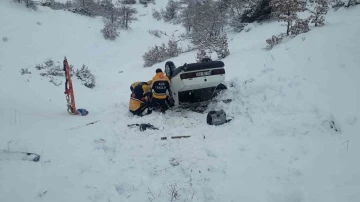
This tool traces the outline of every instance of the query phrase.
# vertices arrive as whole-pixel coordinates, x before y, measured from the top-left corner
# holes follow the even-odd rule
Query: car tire
[[[219,94],[220,93],[226,90],[227,90],[227,86],[224,84],[220,83],[216,88],[214,93],[212,99],[216,98]]]
[[[172,77],[172,75],[176,67],[172,61],[167,61],[165,64],[165,73],[168,77],[170,80]]]

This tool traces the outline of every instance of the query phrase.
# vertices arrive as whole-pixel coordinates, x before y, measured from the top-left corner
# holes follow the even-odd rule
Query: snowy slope
[[[225,59],[228,83],[234,85],[225,96],[235,99],[231,104],[214,104],[209,109],[223,109],[235,119],[226,125],[216,127],[208,126],[205,121],[206,114],[191,112],[170,112],[165,115],[154,113],[143,118],[133,117],[128,112],[129,85],[135,81],[151,79],[157,67],[163,68],[165,62],[146,68],[142,67],[143,62],[141,56],[149,46],[166,42],[167,38],[158,39],[148,34],[149,29],[165,30],[170,33],[176,30],[182,31],[181,27],[154,21],[151,15],[151,8],[161,9],[167,2],[158,0],[156,5],[151,5],[147,8],[137,5],[140,20],[134,23],[131,31],[121,31],[120,37],[114,43],[104,40],[100,32],[103,24],[100,18],[92,19],[67,12],[40,8],[38,12],[28,10],[21,5],[7,1],[0,1],[0,38],[7,37],[8,41],[0,41],[0,150],[34,152],[42,155],[39,162],[0,159],[0,202],[45,201],[170,201],[169,186],[177,185],[179,201],[318,202],[354,202],[360,200],[360,165],[356,157],[359,152],[360,83],[357,78],[360,73],[360,41],[356,39],[360,33],[360,6],[328,13],[326,26],[313,29],[268,51],[261,50],[266,46],[265,39],[284,30],[277,22],[260,25],[252,25],[252,31],[238,34],[229,33],[231,55]],[[97,77],[97,88],[87,89],[74,79],[77,107],[89,109],[90,113],[86,118],[67,115],[63,84],[55,87],[33,67],[49,57],[61,63],[64,56],[78,69],[85,62]],[[159,127],[159,131],[141,131],[126,126],[134,123],[150,123]],[[195,52],[189,52],[171,60],[177,65],[194,60]],[[191,135],[186,139],[160,140],[160,136]],[[20,76],[20,68],[28,68],[33,74]],[[97,120],[101,120],[91,125],[75,128]]]

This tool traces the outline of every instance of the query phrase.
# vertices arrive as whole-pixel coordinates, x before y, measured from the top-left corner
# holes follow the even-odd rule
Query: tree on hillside
[[[104,27],[101,31],[105,39],[111,40],[115,40],[119,35],[119,34],[118,30],[120,26],[119,21],[120,13],[119,9],[115,7],[111,0],[101,0],[99,3],[101,9],[100,13],[104,18]]]
[[[117,22],[121,14],[120,10],[117,8],[115,6],[112,2],[112,0],[103,0],[101,1],[100,2],[100,6],[101,6],[103,10],[101,14],[103,16],[107,19],[112,23],[117,23],[118,25],[118,22]]]
[[[179,3],[173,0],[169,0],[165,8],[165,10],[162,9],[161,12],[161,14],[165,22],[168,22],[177,18],[177,13],[180,7]]]
[[[312,12],[311,19],[311,23],[315,23],[315,27],[324,25],[325,20],[325,16],[327,13],[329,9],[329,0],[310,0],[310,4],[311,3],[315,4],[315,6],[314,10],[310,10],[311,14]]]
[[[227,23],[227,19],[226,6],[217,1],[211,0],[200,0],[198,1],[190,1],[187,7],[182,10],[181,15],[181,20],[182,24],[187,30],[187,38],[199,49],[206,49],[212,52],[214,51],[218,54],[219,58],[225,58],[229,53],[227,46],[227,37],[224,31],[224,27]]]
[[[190,34],[192,41],[195,45],[204,42],[204,40],[209,40],[217,36],[222,32],[224,27],[226,24],[226,18],[225,14],[221,12],[218,8],[216,3],[212,0],[203,0],[203,3],[197,3],[188,6],[194,6],[189,10],[192,11],[190,20],[192,21],[192,30]]]
[[[278,21],[282,21],[286,23],[287,28],[286,35],[289,36],[290,32],[292,26],[294,21],[295,21],[299,18],[298,17],[297,12],[302,12],[306,10],[306,2],[301,0],[271,0],[270,3],[274,17],[278,19]]]
[[[188,33],[192,30],[194,23],[192,20],[194,19],[194,16],[196,12],[195,2],[191,1],[186,8],[181,11],[179,16],[181,21],[182,26],[185,28],[187,33]]]
[[[121,26],[126,29],[130,29],[129,24],[138,19],[134,15],[138,13],[136,9],[129,6],[127,6],[123,5],[119,10],[121,23]]]

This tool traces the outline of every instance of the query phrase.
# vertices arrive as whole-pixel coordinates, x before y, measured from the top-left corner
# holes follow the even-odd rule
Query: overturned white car
[[[166,62],[165,67],[165,72],[171,81],[170,90],[170,98],[173,106],[182,108],[185,107],[190,107],[205,106],[212,100],[217,96],[220,91],[227,89],[227,88],[223,83],[225,80],[225,74],[224,63],[221,61],[214,61],[209,60],[199,63],[195,63],[185,64],[176,68],[172,61]]]

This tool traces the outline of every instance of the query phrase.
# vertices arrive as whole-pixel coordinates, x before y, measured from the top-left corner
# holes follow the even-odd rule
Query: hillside
[[[330,10],[326,18],[326,25],[281,43],[269,51],[263,50],[266,45],[266,39],[285,30],[278,22],[248,25],[252,28],[250,32],[228,32],[230,55],[222,60],[226,66],[226,82],[232,86],[224,96],[235,100],[228,104],[212,104],[209,109],[223,109],[235,120],[218,127],[206,125],[206,115],[189,111],[176,112],[170,111],[164,115],[156,113],[141,118],[132,116],[128,111],[129,87],[132,82],[151,79],[157,68],[164,68],[165,61],[144,69],[142,57],[149,47],[167,41],[168,37],[156,38],[147,32],[151,29],[159,29],[170,33],[181,34],[183,27],[154,20],[151,14],[153,8],[160,9],[166,5],[167,0],[157,0],[156,5],[151,4],[146,8],[136,4],[139,20],[134,22],[131,30],[120,32],[120,36],[114,42],[103,39],[100,30],[103,26],[102,18],[90,18],[65,11],[41,7],[36,11],[27,10],[23,5],[7,1],[0,1],[0,38],[8,38],[0,41],[0,150],[31,152],[42,154],[38,163],[0,157],[0,202],[46,201],[58,202],[69,201],[79,202],[88,201],[171,201],[169,188],[176,186],[179,201],[314,202],[355,202],[360,200],[360,164],[356,159],[359,152],[360,110],[360,60],[358,56],[360,52],[360,6],[335,11]],[[66,103],[63,83],[57,86],[49,82],[50,78],[41,76],[35,66],[50,58],[61,66],[64,55],[76,69],[86,64],[96,77],[96,88],[85,88],[78,79],[73,79],[77,106],[89,110],[89,115],[82,117],[69,115],[66,111]],[[195,61],[196,51],[192,51],[170,59],[177,65]],[[126,126],[135,123],[150,123],[160,128],[160,131],[147,130],[143,132]],[[190,135],[190,138],[177,140],[160,140],[161,136]],[[31,74],[20,75],[21,68],[28,68]],[[55,77],[56,82],[65,82],[63,77]],[[98,120],[100,122],[73,129]],[[188,42],[181,42],[181,47],[186,47]]]

